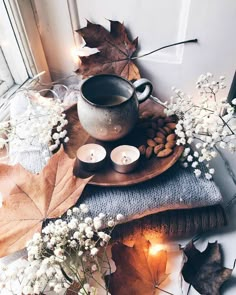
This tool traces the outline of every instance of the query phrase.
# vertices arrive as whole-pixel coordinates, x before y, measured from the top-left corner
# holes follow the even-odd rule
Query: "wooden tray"
[[[138,146],[144,143],[144,136],[140,131],[140,129],[135,128],[130,135],[116,142],[108,143],[98,141],[88,135],[86,131],[82,128],[78,119],[77,110],[77,106],[74,105],[66,111],[68,122],[69,120],[67,131],[68,129],[69,142],[65,146],[66,153],[71,157],[76,157],[76,152],[79,147],[87,143],[98,143],[105,147],[107,151],[107,160],[105,166],[100,171],[96,171],[96,173],[90,182],[90,184],[100,186],[124,186],[131,185],[146,181],[155,177],[166,171],[169,168],[179,159],[183,151],[183,146],[176,146],[173,153],[169,156],[165,158],[159,158],[153,157],[149,160],[145,159],[141,159],[138,168],[134,171],[128,174],[122,174],[117,172],[112,168],[110,158],[110,151],[117,146],[123,144],[128,144]],[[159,105],[149,100],[140,105],[140,112],[151,110],[153,112],[158,115],[162,115],[163,108]],[[92,174],[78,169],[73,171],[75,175],[84,178]]]

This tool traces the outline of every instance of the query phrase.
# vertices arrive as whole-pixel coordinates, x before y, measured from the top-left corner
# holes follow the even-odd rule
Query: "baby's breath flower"
[[[213,175],[215,173],[215,169],[214,168],[210,168],[209,171],[209,173]]]
[[[108,226],[111,227],[113,227],[115,224],[114,220],[109,220],[108,222]]]
[[[191,166],[194,168],[195,168],[200,164],[196,161],[194,161]]]
[[[99,250],[95,247],[93,248],[92,248],[90,252],[92,256],[98,255],[97,254]]]
[[[88,210],[88,206],[83,204],[78,208],[69,209],[64,220],[60,219],[49,222],[47,226],[43,229],[41,234],[37,233],[33,237],[27,244],[28,258],[25,265],[21,264],[23,266],[21,270],[13,268],[2,268],[0,272],[8,272],[8,279],[5,276],[3,282],[0,274],[0,285],[11,286],[11,279],[17,280],[20,285],[15,294],[30,294],[43,292],[47,286],[56,293],[61,293],[63,288],[69,288],[70,284],[68,284],[67,278],[69,277],[76,282],[80,284],[93,277],[94,273],[101,270],[103,274],[104,271],[103,266],[104,258],[98,256],[98,252],[108,244],[111,238],[109,234],[98,230],[108,218],[102,213],[92,219],[90,216],[84,216]],[[96,288],[90,285],[84,284],[78,294],[96,294]],[[113,227],[116,222],[110,217],[108,224]],[[116,220],[123,220],[123,215],[117,213]],[[76,269],[76,274],[70,271]]]
[[[197,169],[196,170],[195,168],[194,173],[196,176],[196,177],[200,177],[201,175],[201,170]]]
[[[84,220],[85,223],[90,225],[90,223],[91,225],[93,221],[91,217],[86,217]]]
[[[98,217],[101,219],[105,218],[106,215],[103,213],[99,213]]]
[[[187,157],[187,161],[189,162],[192,162],[193,161],[193,157],[194,156],[190,155]]]
[[[197,149],[200,149],[202,145],[201,143],[197,143],[196,146]]]
[[[205,173],[206,180],[207,179],[209,180],[212,179],[212,175],[209,173]]]
[[[67,216],[71,216],[72,215],[72,211],[69,209],[67,212]]]
[[[124,218],[125,217],[121,214],[117,214],[116,218],[118,222],[119,221],[122,221]]]
[[[84,213],[88,213],[89,211],[88,206],[86,204],[82,204],[81,203],[80,208],[83,214]]]
[[[92,272],[95,272],[97,269],[97,265],[95,264],[94,263],[91,267]]]

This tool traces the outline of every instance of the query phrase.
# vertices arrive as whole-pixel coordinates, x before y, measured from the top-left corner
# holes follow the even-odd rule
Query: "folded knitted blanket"
[[[100,187],[89,185],[88,184],[79,200],[78,204],[82,203],[86,203],[89,207],[92,215],[95,216],[101,212],[114,216],[118,213],[124,214],[126,222],[135,219],[151,214],[167,210],[202,207],[214,205],[219,203],[222,201],[222,197],[214,182],[203,178],[198,178],[188,169],[184,169],[177,163],[164,173],[146,182],[131,186],[121,187]]]

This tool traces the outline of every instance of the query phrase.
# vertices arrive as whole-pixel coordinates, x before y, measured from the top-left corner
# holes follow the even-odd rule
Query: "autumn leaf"
[[[159,289],[159,285],[165,280],[168,275],[166,274],[167,252],[163,250],[160,251],[154,255],[149,254],[151,243],[142,237],[137,239],[133,247],[129,247],[121,243],[117,243],[112,246],[112,258],[116,265],[116,271],[109,276],[106,276],[106,280],[109,291],[112,295],[149,295],[155,294],[156,290]]]
[[[131,58],[136,50],[138,43],[138,38],[131,42],[128,37],[127,32],[123,24],[117,21],[110,21],[111,28],[109,33],[104,27],[100,25],[94,24],[88,21],[87,26],[77,31],[84,39],[88,47],[92,48],[96,48],[100,51],[98,53],[85,57],[80,57],[82,63],[76,73],[83,74],[83,78],[93,75],[98,74],[116,74],[121,76],[129,80],[135,80],[140,78],[140,74],[138,68],[133,62]]]
[[[197,250],[192,240],[191,242],[187,244],[183,250],[187,258],[187,262],[183,265],[182,272],[183,277],[185,281],[195,288],[200,294],[209,295],[215,295],[220,294],[220,288],[224,282],[228,280],[231,276],[233,269],[223,267],[221,251],[220,250],[220,246],[217,241],[214,243],[209,243],[206,249],[202,253],[198,249]]]
[[[19,164],[12,166],[0,164],[0,191],[3,197],[2,207],[0,210],[0,257],[10,254],[25,247],[27,241],[32,237],[35,232],[41,232],[42,222],[47,218],[55,218],[60,216],[69,208],[74,205],[80,196],[85,186],[91,178],[83,179],[74,177],[72,172],[73,168],[74,160],[68,157],[62,148],[49,161],[47,165],[39,175],[32,174],[26,170]]]
[[[78,294],[78,292],[81,288],[81,285],[78,283],[74,281],[68,289],[67,288],[66,295],[71,295]]]

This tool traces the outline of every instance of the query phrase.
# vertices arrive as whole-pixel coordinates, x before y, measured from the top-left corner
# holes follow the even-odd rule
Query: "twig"
[[[231,135],[236,134],[234,132],[224,119],[223,117],[219,115],[220,118],[224,124],[225,127],[226,125],[231,132],[233,134]]]
[[[225,209],[227,210],[231,209],[234,204],[235,204],[236,198],[236,193],[227,203]]]
[[[188,40],[175,43],[161,47],[145,54],[138,56],[131,57],[131,60],[133,60],[144,57],[145,56],[147,56],[163,49],[174,46],[187,43],[197,43],[198,41],[198,39],[192,39]]]
[[[233,170],[232,170],[229,162],[220,149],[216,146],[215,147],[215,148],[223,160],[225,164],[225,166],[234,183],[236,186],[236,176]]]
[[[174,295],[174,294],[169,292],[165,290],[160,288],[159,288],[156,284],[155,289],[157,289],[165,293],[170,295]]]
[[[231,177],[234,184],[236,185],[236,176],[233,170],[232,170],[229,162],[224,155],[220,149],[216,146],[215,147],[215,148],[223,160],[227,171]],[[227,203],[225,209],[227,210],[231,209],[234,204],[236,200],[236,193]]]
[[[187,295],[189,294],[190,290],[192,285],[190,284],[188,288]]]

